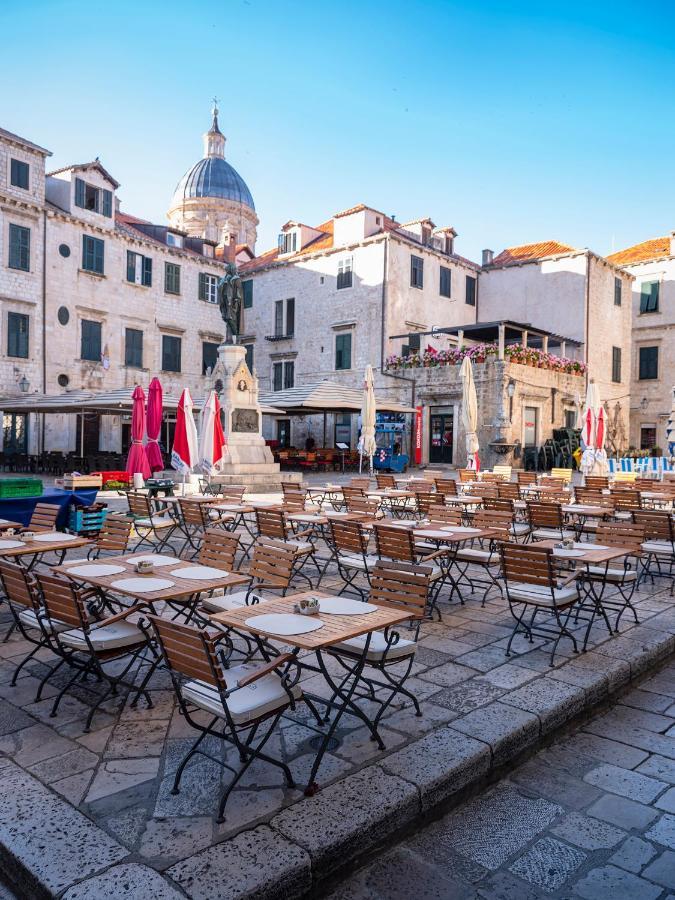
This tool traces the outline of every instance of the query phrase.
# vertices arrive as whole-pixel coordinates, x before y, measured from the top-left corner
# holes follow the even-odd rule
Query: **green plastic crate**
[[[0,499],[41,496],[43,493],[43,483],[40,479],[28,478],[10,478],[6,479],[0,479]]]

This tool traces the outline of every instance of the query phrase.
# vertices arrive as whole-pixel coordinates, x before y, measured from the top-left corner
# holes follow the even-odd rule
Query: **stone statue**
[[[232,339],[227,338],[225,343],[236,343],[236,337],[240,333],[241,313],[243,302],[243,286],[235,263],[228,263],[226,267],[226,273],[219,281],[217,287],[217,296],[222,318],[229,328]]]

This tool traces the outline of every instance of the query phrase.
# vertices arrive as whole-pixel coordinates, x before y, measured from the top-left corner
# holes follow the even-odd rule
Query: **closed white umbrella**
[[[478,416],[476,391],[472,364],[469,356],[464,356],[460,372],[462,383],[462,422],[465,432],[465,436],[467,459],[467,467],[480,471],[480,462],[478,454],[479,444],[477,434],[477,422]]]
[[[364,454],[369,458],[369,467],[372,472],[372,459],[376,451],[375,433],[376,407],[374,388],[374,379],[372,366],[368,364],[365,371],[361,413],[362,425],[360,448],[360,470]]]
[[[670,457],[675,456],[675,386],[672,390],[673,397],[670,417],[667,424],[666,433],[668,444],[668,450]]]
[[[220,418],[220,404],[216,392],[211,390],[205,401],[200,414],[199,444],[198,451],[199,467],[209,477],[217,473],[225,456],[226,444]]]
[[[193,414],[193,402],[189,391],[186,387],[182,393],[178,404],[171,460],[172,467],[183,474],[183,484],[186,476],[197,463],[198,441],[196,425]]]
[[[586,446],[583,452],[581,462],[581,469],[585,475],[606,475],[608,470],[607,456],[604,449],[605,435],[605,414],[600,399],[599,389],[592,378],[588,384],[585,405],[582,416],[582,437]]]

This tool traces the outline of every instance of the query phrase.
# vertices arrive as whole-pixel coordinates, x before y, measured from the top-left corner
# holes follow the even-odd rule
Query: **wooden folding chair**
[[[60,505],[38,502],[33,511],[28,526],[21,530],[38,531],[52,531],[56,530],[56,523],[60,509]]]
[[[354,589],[363,600],[366,596],[367,589],[359,586],[356,581],[359,575],[364,576],[370,585],[370,571],[378,561],[378,556],[369,554],[368,549],[370,535],[363,526],[361,522],[337,520],[330,520],[331,542],[339,575],[344,583],[338,594],[342,594],[350,588]]]
[[[136,551],[146,543],[151,551],[160,552],[166,545],[180,522],[173,516],[168,506],[160,511],[156,510],[152,501],[145,493],[130,491],[126,494],[129,507],[129,514],[133,521],[134,528],[139,539],[134,548]]]
[[[447,561],[453,552],[450,548],[437,549],[425,543],[416,544],[412,530],[384,524],[375,524],[374,529],[377,556],[384,561],[404,562],[410,565],[430,566],[429,579],[432,585],[429,606],[429,615],[436,611],[440,621],[441,616],[436,604],[441,590],[447,579],[448,569]]]
[[[106,554],[123,554],[127,552],[134,520],[128,517],[109,515],[105,519],[94,546],[89,551],[87,555],[89,559],[97,559]]]
[[[566,526],[560,504],[552,502],[543,502],[527,501],[527,508],[528,522],[530,529],[531,539],[535,541],[556,539],[554,540],[574,539],[576,533]]]
[[[316,567],[319,577],[323,574],[315,555],[315,547],[312,541],[315,537],[315,531],[310,528],[294,532],[292,525],[287,522],[284,511],[270,508],[257,508],[256,513],[256,520],[259,537],[266,538],[283,542],[294,548],[295,556],[295,562],[293,575],[303,578],[308,584],[310,589],[314,586],[308,576],[302,570],[308,559]]]
[[[485,606],[488,595],[495,587],[503,597],[503,590],[500,582],[501,562],[499,551],[500,544],[510,540],[513,517],[509,512],[498,510],[478,510],[473,517],[472,525],[477,528],[494,530],[493,536],[472,541],[460,547],[454,557],[455,566],[458,573],[455,577],[455,583],[459,585],[463,582],[469,584],[472,594],[475,590],[475,585],[485,586],[480,606]],[[483,571],[485,578],[478,577],[471,571],[471,567],[475,567]]]
[[[675,518],[669,511],[659,510],[642,510],[633,510],[632,514],[634,523],[643,527],[645,532],[645,541],[642,545],[644,560],[640,581],[649,576],[654,584],[654,577],[671,578],[671,597],[675,590]]]
[[[584,581],[610,585],[616,589],[615,594],[608,597],[603,593],[601,603],[604,608],[617,611],[614,629],[617,632],[621,617],[628,608],[632,613],[636,624],[639,624],[637,612],[631,601],[637,586],[640,570],[640,562],[643,556],[642,546],[645,541],[645,528],[641,525],[619,522],[602,522],[597,525],[596,538],[597,543],[604,546],[625,548],[627,552],[623,558],[613,560],[603,565],[590,565],[586,567]]]

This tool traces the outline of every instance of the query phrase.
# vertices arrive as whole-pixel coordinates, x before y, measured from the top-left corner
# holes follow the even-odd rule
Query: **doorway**
[[[290,447],[291,436],[290,425],[290,419],[278,419],[276,425],[278,447],[282,448],[286,448]]]
[[[84,456],[95,455],[99,453],[100,421],[100,416],[97,414],[85,413],[77,415],[76,440],[75,454]]]
[[[3,452],[6,454],[27,454],[28,432],[27,416],[24,414],[5,414],[3,417]]]
[[[523,432],[523,445],[526,447],[534,447],[538,446],[538,425],[539,409],[536,407],[526,406],[524,409]]]
[[[454,415],[453,407],[436,407],[431,409],[430,418],[430,432],[429,459],[430,463],[453,463]]]

